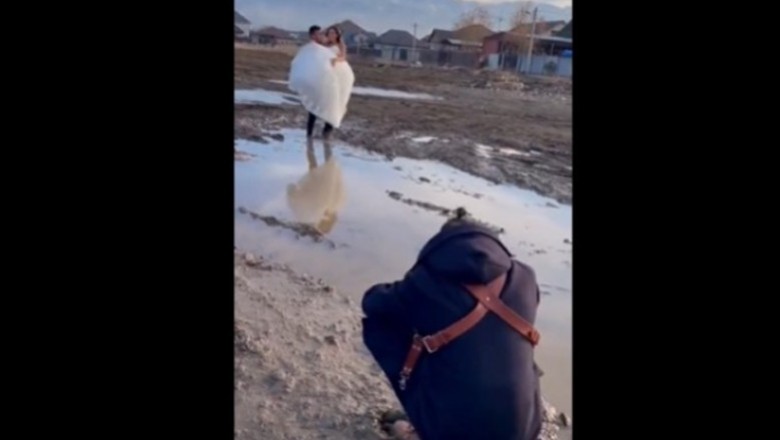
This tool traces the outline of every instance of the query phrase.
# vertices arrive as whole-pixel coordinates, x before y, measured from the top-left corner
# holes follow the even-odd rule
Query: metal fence
[[[353,47],[348,49],[348,54],[363,59],[369,59],[377,61],[381,61],[405,63],[414,63],[418,62],[424,65],[442,66],[463,67],[473,68],[477,67],[480,59],[480,53],[467,51],[441,50],[402,48],[386,49],[359,48]]]

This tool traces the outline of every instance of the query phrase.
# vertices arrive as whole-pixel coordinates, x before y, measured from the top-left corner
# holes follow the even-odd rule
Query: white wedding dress
[[[304,107],[319,118],[329,123],[335,128],[339,128],[342,120],[346,113],[355,78],[350,65],[345,61],[338,61],[333,66],[332,61],[339,53],[338,46],[325,47],[319,44],[311,42],[303,45],[292,61],[289,78],[289,88],[297,93]]]

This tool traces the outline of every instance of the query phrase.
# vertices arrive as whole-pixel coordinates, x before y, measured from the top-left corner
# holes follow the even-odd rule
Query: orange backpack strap
[[[501,290],[496,291],[485,286],[465,286],[475,299],[483,306],[500,317],[505,322],[529,341],[534,347],[538,344],[540,337],[539,332],[527,321],[504,303],[500,298]]]
[[[406,388],[406,384],[424,349],[429,353],[433,353],[454,340],[471,329],[485,317],[489,311],[494,312],[511,327],[530,341],[533,346],[537,346],[539,339],[539,334],[533,326],[502,302],[500,296],[506,281],[506,274],[502,274],[486,285],[470,285],[464,286],[478,302],[475,308],[465,316],[453,324],[432,335],[426,336],[415,335],[400,374],[399,387],[402,391]]]

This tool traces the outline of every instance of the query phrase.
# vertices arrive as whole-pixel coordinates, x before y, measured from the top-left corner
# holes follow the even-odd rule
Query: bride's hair
[[[337,39],[336,43],[341,45],[342,41],[342,31],[336,26],[332,26],[327,29],[325,34],[327,35],[330,31],[331,29],[335,31],[337,35]]]

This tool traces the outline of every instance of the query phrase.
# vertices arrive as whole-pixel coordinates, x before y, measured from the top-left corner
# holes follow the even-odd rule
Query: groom
[[[320,26],[314,25],[309,28],[309,36],[311,43],[319,44],[323,44],[325,37],[322,35]],[[313,113],[309,112],[307,126],[307,138],[312,140],[314,127],[316,121],[316,117]],[[323,131],[323,138],[328,140],[333,129],[332,125],[326,122]]]

